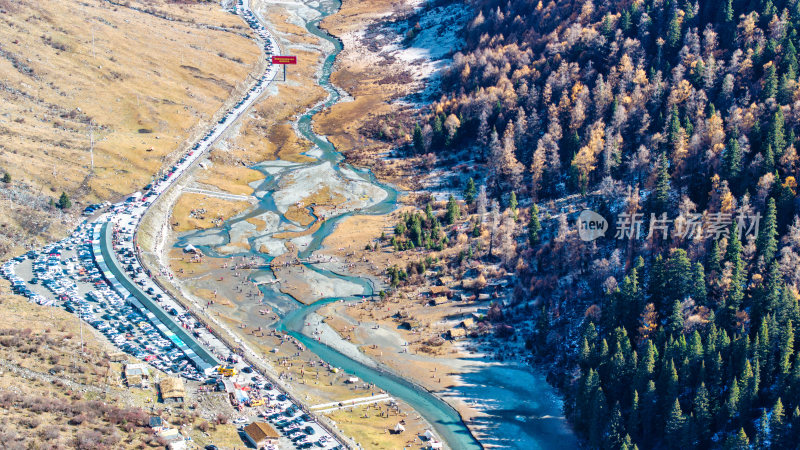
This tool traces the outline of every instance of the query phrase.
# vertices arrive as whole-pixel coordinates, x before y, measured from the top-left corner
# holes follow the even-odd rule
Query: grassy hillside
[[[0,171],[10,175],[10,182],[0,185],[0,205],[11,213],[0,218],[0,256],[22,243],[17,237],[50,236],[59,233],[64,221],[55,220],[56,210],[48,207],[49,200],[66,191],[74,200],[85,203],[125,194],[148,182],[153,173],[169,161],[169,155],[212,118],[227,99],[240,88],[259,62],[259,49],[249,36],[249,30],[239,18],[221,9],[217,3],[176,3],[163,1],[127,2],[123,6],[97,0],[81,2],[23,1],[0,3],[0,94],[4,107],[0,117]],[[90,142],[94,140],[94,172],[90,167]]]
[[[123,365],[113,356],[120,351],[84,323],[82,332],[77,317],[59,308],[33,305],[21,298],[7,294],[7,283],[0,282],[0,372],[0,447],[5,449],[58,448],[104,449],[131,448],[164,448],[163,444],[147,425],[151,413],[157,413],[171,426],[187,425],[183,431],[201,446],[213,442],[225,449],[242,445],[234,425],[215,421],[220,412],[226,419],[231,412],[223,393],[199,394],[192,385],[189,389],[189,400],[184,407],[169,407],[157,401],[158,396],[154,386],[149,389],[127,388],[122,373]]]
[[[107,354],[111,348],[98,340],[85,328],[82,355],[78,318],[55,308],[33,307],[22,299],[6,297],[0,303],[4,312],[0,325],[0,419],[3,430],[0,434],[0,442],[3,448],[123,448],[142,440],[149,415],[135,404],[134,396],[123,388],[118,364],[110,363]]]

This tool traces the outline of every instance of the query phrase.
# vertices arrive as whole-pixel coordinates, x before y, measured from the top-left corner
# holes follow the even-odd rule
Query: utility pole
[[[80,330],[80,334],[81,344],[80,343],[81,355],[85,354],[84,353],[84,347],[83,332],[83,328],[82,323],[83,325],[83,320],[79,317]]]
[[[94,171],[94,167],[93,148],[94,144],[93,133],[93,126],[91,123],[89,132],[90,138],[90,152],[91,170],[92,174]]]

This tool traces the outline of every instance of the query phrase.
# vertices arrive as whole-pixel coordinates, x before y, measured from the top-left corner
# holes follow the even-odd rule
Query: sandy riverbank
[[[254,211],[251,205],[231,214],[240,216],[222,233],[213,228],[196,234],[197,244],[211,247],[228,258],[216,258],[206,255],[195,262],[179,249],[164,250],[181,294],[197,305],[220,326],[232,333],[269,365],[277,376],[288,382],[293,393],[310,405],[380,393],[364,383],[346,384],[346,374],[328,371],[314,354],[296,345],[282,334],[271,331],[277,317],[272,310],[287,311],[297,306],[277,292],[284,291],[306,301],[325,297],[357,294],[364,290],[361,286],[304,269],[292,261],[310,240],[308,229],[320,226],[322,220],[379,202],[386,193],[347,171],[334,172],[329,163],[298,167],[291,162],[312,162],[313,158],[302,154],[310,149],[307,142],[298,139],[290,124],[296,115],[324,97],[324,91],[315,85],[326,44],[311,37],[300,25],[315,12],[296,2],[260,2],[262,14],[271,24],[285,53],[296,54],[301,63],[290,68],[288,83],[276,84],[255,109],[210,155],[210,170],[198,169],[189,188],[218,190],[235,195],[248,194],[245,185],[252,189],[252,197],[260,201],[268,188],[262,183],[271,183],[277,214]],[[401,401],[395,407],[390,405],[351,408],[326,414],[345,432],[366,447],[391,449],[414,445],[414,437],[430,426]],[[229,255],[248,250],[263,251],[273,259],[274,270],[263,269],[266,257]],[[261,179],[252,179],[249,172],[240,172],[237,167],[250,166],[258,161],[270,161],[277,157],[282,160],[258,164]],[[387,429],[404,420],[407,433],[399,435],[388,434]],[[179,230],[175,227],[166,242],[176,242]],[[261,283],[260,292],[253,281]],[[188,219],[175,217],[176,221]]]
[[[397,320],[381,315],[393,311],[392,305],[362,302],[354,305],[339,303],[326,305],[318,311],[326,327],[318,326],[320,340],[353,358],[372,360],[411,381],[438,395],[456,409],[475,436],[487,447],[516,448],[548,448],[559,442],[573,442],[570,429],[562,413],[560,399],[553,395],[543,376],[522,361],[508,360],[498,362],[481,349],[493,345],[522,348],[521,343],[499,343],[496,339],[459,341],[436,340],[443,329],[455,325],[449,319],[457,307],[445,308],[429,308],[428,312],[415,311],[412,315],[421,322],[419,331],[400,330]]]

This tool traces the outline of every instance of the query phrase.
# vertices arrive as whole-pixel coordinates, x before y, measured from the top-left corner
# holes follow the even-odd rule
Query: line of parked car
[[[76,315],[99,331],[124,352],[143,360],[168,374],[181,375],[189,379],[202,380],[203,376],[190,363],[186,355],[159,331],[146,317],[111,288],[98,269],[91,250],[91,226],[82,223],[69,238],[56,244],[52,244],[37,252],[29,252],[6,263],[2,269],[3,276],[11,281],[14,292],[27,297],[38,304],[58,306]],[[31,266],[31,279],[27,283],[14,272],[14,267],[21,263],[29,258]],[[50,292],[54,298],[48,298],[33,291],[31,285],[39,285]]]
[[[242,114],[275,76],[277,68],[270,66],[250,91],[197,143],[161,176],[123,202],[112,205],[107,203],[91,205],[84,210],[85,216],[107,209],[97,222],[81,224],[70,238],[2,264],[0,273],[11,282],[13,291],[37,303],[61,306],[77,315],[104,334],[120,349],[166,372],[198,380],[205,378],[189,361],[187,357],[163,333],[163,324],[147,322],[156,319],[145,311],[136,311],[127,291],[116,293],[100,269],[92,243],[96,223],[112,221],[115,227],[114,254],[121,263],[127,275],[164,309],[173,315],[181,326],[191,330],[203,345],[213,344],[218,349],[225,346],[203,328],[199,322],[173,299],[168,297],[155,286],[140,264],[134,252],[134,235],[139,222],[151,203],[192,165],[227,128],[227,123]],[[331,449],[343,448],[330,434],[275,387],[256,375],[251,378],[251,398],[264,399],[266,403],[261,415],[272,422],[299,448],[317,447]],[[276,43],[242,0],[237,0],[236,10],[264,41],[264,49],[269,57]],[[27,258],[31,260],[31,278],[27,283],[14,268]],[[46,289],[52,295],[43,295],[30,285],[41,284],[39,291]],[[235,361],[233,353],[227,348],[227,361]]]
[[[233,13],[242,16],[243,18],[248,24],[264,41],[264,50],[268,57],[272,54],[273,50],[271,39],[268,31],[264,28],[251,10],[244,7],[244,3],[243,0],[237,0],[237,4]]]
[[[317,424],[311,416],[302,410],[284,394],[275,388],[272,384],[264,382],[256,375],[250,389],[250,397],[264,400],[267,404],[260,408],[259,415],[271,423],[292,442],[296,448],[305,449],[313,447],[331,449],[342,449],[339,443],[329,436],[325,430]],[[248,420],[240,419],[234,422],[243,426]]]

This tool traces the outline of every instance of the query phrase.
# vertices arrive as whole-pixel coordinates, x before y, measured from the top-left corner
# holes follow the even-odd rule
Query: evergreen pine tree
[[[447,224],[451,224],[455,223],[455,221],[459,219],[461,214],[459,204],[451,194],[448,200],[447,207],[445,216],[445,220]]]
[[[624,441],[624,437],[626,434],[621,412],[619,402],[616,402],[608,421],[604,435],[604,448],[613,449],[617,449],[622,447]]]
[[[62,192],[60,196],[58,201],[56,203],[56,207],[63,210],[68,209],[72,206],[71,201],[65,192]]]
[[[778,92],[776,96],[776,99],[780,105],[784,105],[790,103],[792,100],[794,89],[794,80],[790,78],[788,74],[783,74],[780,78],[778,85]]]
[[[680,11],[676,8],[674,8],[668,25],[667,32],[667,44],[669,48],[673,49],[677,48],[681,40],[681,36],[682,32],[681,28],[682,22],[682,16],[677,12]]]
[[[771,173],[775,171],[775,156],[772,144],[768,144],[765,150],[763,168],[764,166],[764,173]]]
[[[734,326],[734,321],[735,315],[741,306],[742,301],[744,297],[744,284],[745,280],[744,267],[744,263],[741,256],[742,248],[739,238],[739,234],[734,223],[731,227],[728,246],[726,253],[726,260],[731,263],[732,267],[727,301],[725,307],[725,314],[721,315],[724,326],[730,329]]]
[[[626,435],[620,447],[618,448],[621,450],[638,450],[638,447],[634,444],[630,435]]]
[[[693,402],[693,412],[697,425],[701,442],[706,441],[710,436],[710,429],[712,421],[712,418],[710,410],[708,389],[707,391],[705,384],[702,381],[696,392]]]
[[[694,330],[692,333],[688,343],[688,356],[692,372],[691,374],[696,374],[700,369],[703,362],[704,352],[702,341],[702,339],[698,330]],[[701,377],[699,381],[703,381]]]
[[[651,211],[657,215],[667,211],[669,204],[670,180],[669,171],[669,164],[666,153],[662,153],[659,162],[655,188],[652,194]]]
[[[739,387],[739,383],[737,377],[734,377],[731,383],[729,388],[728,393],[726,404],[726,408],[727,414],[728,419],[732,421],[738,418],[740,411],[741,393]]]
[[[423,135],[422,130],[418,122],[414,127],[413,134],[413,147],[417,154],[421,154],[425,152],[425,147]]]
[[[743,427],[736,433],[730,433],[726,439],[724,445],[724,450],[750,450],[749,440]]]
[[[539,215],[539,211],[537,205],[533,204],[530,210],[530,219],[528,225],[528,238],[530,246],[532,247],[538,244],[540,240],[539,234],[541,227],[538,215]]]
[[[783,155],[783,153],[786,147],[785,132],[785,120],[781,108],[778,108],[772,117],[768,131],[768,143],[771,147],[776,161]]]
[[[745,367],[741,374],[741,380],[739,383],[740,387],[739,387],[741,402],[741,411],[749,411],[752,404],[756,399],[758,392],[758,387],[759,381],[757,376],[755,375],[753,367],[749,359],[745,361]]]
[[[679,138],[681,133],[681,128],[680,119],[677,107],[673,106],[670,116],[667,133],[667,141],[670,146],[674,146]]]
[[[778,87],[778,81],[777,76],[776,69],[774,64],[770,64],[765,71],[763,79],[764,79],[762,93],[762,100],[766,101],[766,100],[770,98],[774,98],[777,93]]]
[[[726,23],[727,26],[732,26],[734,21],[734,17],[733,0],[724,0],[723,2],[722,17],[722,21]]]
[[[784,448],[785,428],[786,428],[784,412],[784,407],[780,397],[779,397],[773,407],[770,420],[770,437],[772,448]]]
[[[772,371],[772,355],[770,341],[770,335],[766,317],[762,317],[754,345],[756,356],[760,362],[762,378],[771,379]]]
[[[632,396],[631,404],[626,429],[629,435],[632,435],[634,440],[638,440],[640,436],[641,420],[641,414],[639,402],[639,396],[638,391],[634,390]]]
[[[768,448],[769,440],[769,420],[767,414],[766,409],[763,409],[758,424],[754,442],[754,447],[757,449],[764,449]]]
[[[772,313],[780,306],[781,300],[782,278],[778,266],[778,262],[773,259],[769,267],[769,271],[764,284],[758,291],[754,298],[754,303],[751,308],[751,318],[753,323],[760,323],[762,317]]]
[[[733,138],[730,138],[726,147],[724,157],[724,173],[729,182],[734,183],[741,174],[743,161],[742,160],[742,152],[737,139]]]
[[[597,373],[594,369],[590,368],[588,372],[584,372],[583,381],[577,395],[575,400],[576,422],[578,428],[588,431],[592,402],[595,392],[598,388],[600,383],[599,377]]]
[[[680,448],[680,443],[682,440],[682,435],[684,423],[684,417],[678,399],[675,398],[666,416],[666,421],[664,433],[665,435],[665,444],[671,448]]]
[[[767,207],[763,222],[759,229],[756,245],[758,255],[762,257],[766,268],[769,267],[777,251],[777,215],[775,199],[770,197],[767,204]]]
[[[708,270],[709,275],[716,276],[720,275],[721,269],[721,259],[719,245],[718,240],[712,241],[712,245],[707,257],[706,266]]]
[[[438,147],[444,144],[445,138],[445,132],[443,126],[444,118],[443,120],[443,115],[436,115],[434,119],[433,128],[433,145]]]
[[[692,294],[693,277],[692,274],[692,266],[685,250],[681,249],[673,249],[670,254],[666,264],[666,276],[667,278],[665,283],[669,299],[681,301]]]
[[[637,371],[634,385],[635,389],[645,392],[648,384],[653,379],[656,362],[656,350],[651,340],[647,340],[644,344],[643,355],[637,367]]]
[[[633,268],[630,274],[625,277],[617,292],[618,301],[616,303],[617,306],[614,312],[615,321],[622,324],[627,329],[634,330],[636,326],[639,311],[641,311],[643,299],[638,280],[639,280],[638,274],[636,268]]]
[[[673,301],[672,311],[669,318],[668,327],[668,332],[672,335],[676,335],[682,333],[684,325],[684,320],[682,311],[681,302],[677,300]]]
[[[670,359],[663,365],[661,374],[659,376],[659,381],[658,392],[662,394],[663,404],[665,411],[669,406],[669,402],[673,399],[677,398],[679,393],[679,377],[673,360]]]
[[[780,357],[778,367],[779,372],[778,374],[782,383],[788,378],[791,368],[791,358],[794,354],[794,334],[792,321],[790,320],[785,327],[784,333],[780,348]]]
[[[590,445],[594,447],[598,447],[602,444],[604,431],[607,424],[607,406],[606,399],[602,387],[599,387],[595,392],[592,399],[589,421],[589,431],[588,436]]]
[[[701,262],[697,262],[693,265],[691,295],[697,304],[702,305],[706,305],[707,298],[706,279],[703,266]]]
[[[642,400],[642,412],[641,416],[642,428],[642,437],[651,436],[655,429],[655,419],[658,414],[657,404],[658,396],[656,392],[656,386],[654,381],[650,380],[647,384],[646,390]]]
[[[664,303],[666,287],[666,272],[665,263],[662,256],[659,253],[653,261],[649,271],[648,289],[648,293],[651,299],[655,304],[658,311],[662,312],[666,309]]]
[[[473,203],[475,199],[477,194],[477,190],[474,181],[471,176],[468,181],[464,193],[464,197],[465,201],[469,206]]]
[[[591,362],[592,353],[591,348],[588,342],[585,337],[581,337],[581,341],[579,357],[579,362],[583,368],[587,368],[590,366]]]
[[[785,71],[791,80],[796,76],[798,72],[798,68],[797,51],[792,39],[786,39],[785,51],[783,52],[782,61],[782,66],[784,73]]]

